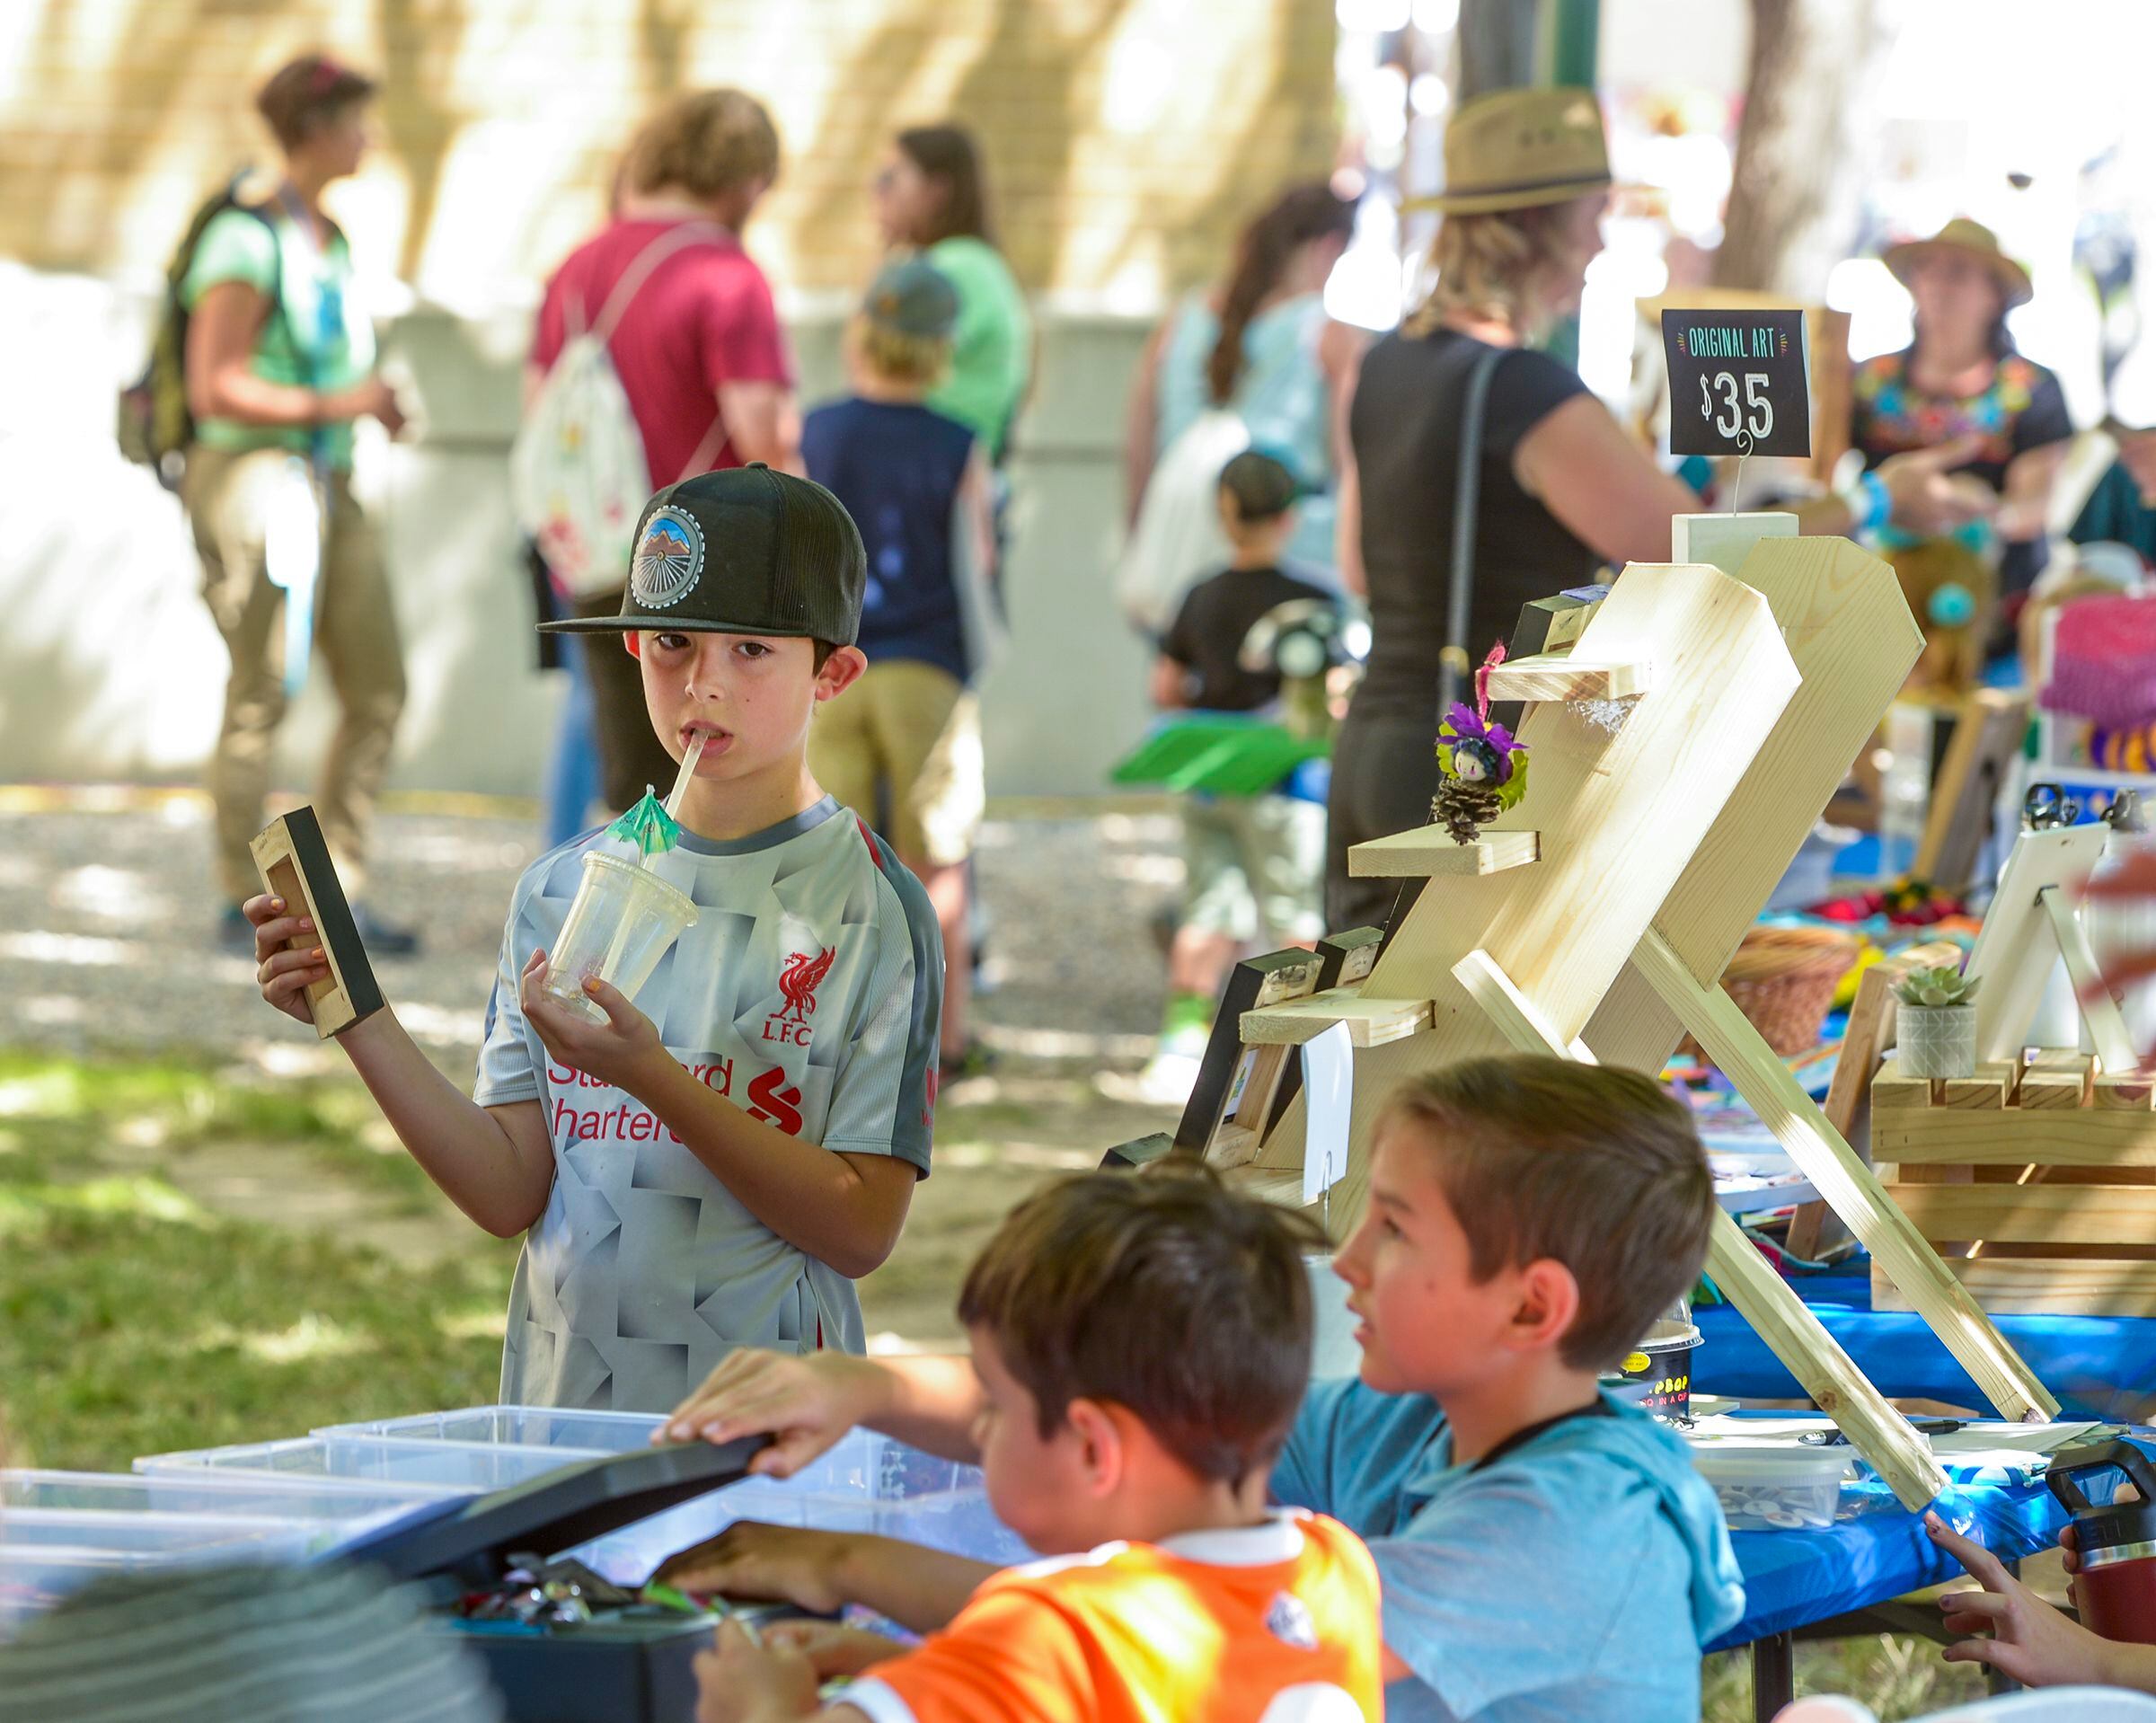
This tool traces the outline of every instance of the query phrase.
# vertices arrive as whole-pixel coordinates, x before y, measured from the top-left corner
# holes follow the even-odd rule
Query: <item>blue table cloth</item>
[[[1746,1590],[1746,1611],[1738,1624],[1706,1649],[1727,1649],[1877,1604],[1957,1577],[1961,1568],[1931,1542],[1919,1518],[1894,1506],[1837,1523],[1826,1530],[1740,1532],[1731,1537]],[[1965,1485],[1942,1499],[1940,1511],[1969,1535],[2003,1557],[2021,1557],[2054,1545],[2065,1516],[2041,1482],[2025,1485]]]
[[[1997,1319],[2000,1330],[2062,1403],[2063,1415],[2136,1423],[2148,1421],[2156,1395],[2156,1320],[2007,1314]],[[1872,1312],[1868,1265],[1862,1271],[1799,1277],[1791,1283],[1869,1379],[1888,1397],[1927,1399],[1991,1413],[1975,1384],[1915,1313]],[[1802,1400],[1804,1392],[1736,1310],[1725,1304],[1694,1310],[1703,1341],[1692,1362],[1694,1392],[1745,1399]]]

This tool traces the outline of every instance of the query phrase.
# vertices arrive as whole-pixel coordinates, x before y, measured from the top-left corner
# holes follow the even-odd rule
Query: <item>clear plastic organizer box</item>
[[[556,1449],[573,1448],[616,1454],[643,1449],[666,1419],[658,1415],[493,1405],[318,1427],[310,1433],[318,1436],[365,1436],[393,1439]]]
[[[939,1459],[873,1433],[855,1432],[797,1477],[786,1480],[750,1480],[612,1535],[578,1552],[616,1583],[639,1583],[670,1555],[707,1539],[738,1519],[879,1533],[995,1562],[1030,1560],[1033,1553],[994,1518],[978,1469]],[[558,1454],[567,1446],[624,1453],[647,1447],[665,1416],[495,1405],[324,1427],[314,1434],[325,1437],[549,1447]]]
[[[670,1555],[708,1539],[738,1520],[880,1533],[996,1563],[1031,1560],[1032,1552],[994,1517],[977,1469],[944,1461],[882,1436],[857,1431],[792,1480],[751,1479],[616,1533],[575,1552],[617,1584],[639,1584]],[[323,1429],[305,1438],[158,1456],[136,1462],[137,1471],[153,1476],[208,1470],[367,1480],[464,1494],[508,1488],[575,1462],[641,1449],[665,1420],[662,1416],[490,1405]]]
[[[1805,1447],[1695,1436],[1691,1443],[1694,1465],[1714,1488],[1731,1531],[1820,1530],[1831,1525],[1837,1516],[1842,1484],[1856,1471],[1851,1450],[1845,1446]]]
[[[204,1471],[265,1473],[429,1489],[437,1495],[466,1495],[508,1489],[576,1461],[603,1457],[614,1451],[587,1448],[496,1445],[398,1439],[360,1435],[325,1435],[151,1456],[135,1461],[134,1471],[147,1476]]]
[[[305,1524],[278,1518],[10,1507],[0,1512],[0,1638],[11,1637],[24,1621],[103,1575],[149,1568],[231,1562],[288,1563],[304,1558],[309,1540]]]

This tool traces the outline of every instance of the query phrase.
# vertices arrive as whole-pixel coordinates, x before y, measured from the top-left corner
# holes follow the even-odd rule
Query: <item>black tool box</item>
[[[514,1488],[407,1517],[345,1546],[340,1555],[430,1588],[441,1631],[459,1636],[487,1661],[511,1723],[692,1723],[696,1703],[694,1658],[712,1643],[713,1620],[643,1603],[589,1575],[590,1595],[554,1611],[533,1597],[542,1615],[588,1612],[589,1619],[466,1619],[462,1612],[474,1595],[498,1592],[524,1562],[572,1549],[742,1479],[760,1440],[716,1446],[702,1444],[656,1449],[572,1464]]]

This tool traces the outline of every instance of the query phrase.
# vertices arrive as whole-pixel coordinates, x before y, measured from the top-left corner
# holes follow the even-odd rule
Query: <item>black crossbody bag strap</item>
[[[1473,664],[1465,639],[1471,609],[1481,459],[1488,397],[1497,367],[1511,349],[1492,347],[1478,357],[1468,377],[1462,417],[1455,490],[1445,644],[1440,655],[1438,713],[1465,697]]]

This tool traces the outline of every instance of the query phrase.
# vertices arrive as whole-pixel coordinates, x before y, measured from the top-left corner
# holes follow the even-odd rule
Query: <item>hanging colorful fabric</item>
[[[1495,646],[1475,676],[1476,708],[1454,702],[1441,725],[1436,750],[1442,780],[1432,803],[1431,821],[1443,824],[1456,844],[1473,844],[1482,824],[1519,803],[1525,788],[1527,750],[1516,743],[1506,727],[1489,722],[1489,672],[1506,658],[1501,642]]]

